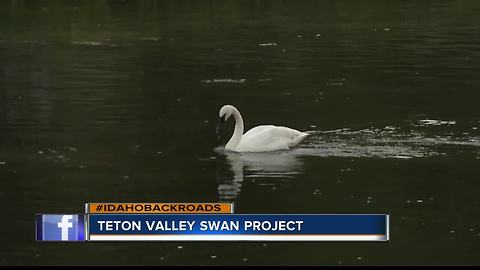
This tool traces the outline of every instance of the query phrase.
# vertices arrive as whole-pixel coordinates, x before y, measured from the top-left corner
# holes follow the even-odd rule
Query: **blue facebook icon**
[[[85,241],[84,222],[84,215],[42,215],[38,214],[36,222],[36,241]]]

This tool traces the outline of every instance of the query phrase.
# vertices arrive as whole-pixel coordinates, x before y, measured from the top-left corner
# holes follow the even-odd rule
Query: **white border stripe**
[[[386,233],[387,239],[385,240],[390,241],[390,214],[386,215]]]
[[[387,235],[98,235],[92,234],[88,236],[90,241],[387,241]]]

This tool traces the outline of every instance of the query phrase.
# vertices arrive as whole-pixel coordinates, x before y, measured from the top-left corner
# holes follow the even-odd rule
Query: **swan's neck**
[[[234,107],[233,113],[232,113],[234,117],[236,122],[234,132],[231,138],[224,148],[231,150],[232,150],[239,144],[244,131],[244,125],[242,117],[239,111],[235,108]]]

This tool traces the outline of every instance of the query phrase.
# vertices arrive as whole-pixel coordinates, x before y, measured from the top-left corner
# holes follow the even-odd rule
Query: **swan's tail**
[[[292,140],[289,146],[290,147],[292,147],[298,145],[302,140],[311,135],[307,132],[301,132],[300,135],[299,135]]]
[[[300,135],[299,135],[292,140],[289,146],[290,147],[296,146],[297,145],[307,137],[315,135],[326,134],[332,133],[336,133],[346,129],[339,129],[335,130],[323,131],[318,130],[306,131],[301,132]]]

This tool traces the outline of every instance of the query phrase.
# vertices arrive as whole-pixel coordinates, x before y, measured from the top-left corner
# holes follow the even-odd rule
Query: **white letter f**
[[[62,221],[58,223],[58,228],[61,228],[61,240],[64,241],[69,240],[68,237],[68,228],[72,228],[73,227],[73,223],[69,222],[74,217],[71,215],[63,215],[62,217]]]

